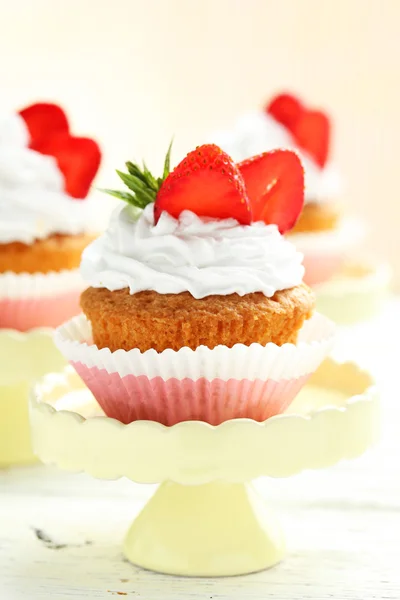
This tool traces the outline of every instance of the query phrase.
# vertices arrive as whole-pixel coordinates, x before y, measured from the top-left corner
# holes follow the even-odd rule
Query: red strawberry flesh
[[[208,217],[218,219],[235,218],[240,224],[250,224],[252,219],[251,211],[242,177],[237,167],[230,157],[217,146],[212,144],[208,144],[197,148],[191,152],[187,156],[167,177],[163,183],[157,195],[154,210],[156,223],[160,217],[162,212],[166,211],[177,219],[183,210],[190,210],[200,217]]]
[[[263,221],[267,224],[276,224],[281,234],[289,231],[295,224],[302,210],[304,201],[304,171],[298,156],[289,150],[278,150],[268,152],[239,163],[238,167],[243,177],[250,202],[254,221]]]
[[[273,118],[291,131],[298,118],[303,114],[303,108],[299,99],[290,94],[280,94],[273,99],[266,108],[266,110]]]
[[[44,139],[38,145],[37,150],[43,154],[55,157],[59,168],[64,175],[65,183],[65,191],[74,198],[81,199],[85,198],[89,192],[91,184],[98,170],[101,159],[101,155],[99,147],[95,141],[89,138],[77,137],[73,137],[66,133],[60,133]]]
[[[37,103],[27,107],[19,112],[20,115],[24,120],[28,128],[30,136],[30,147],[36,149],[39,142],[45,138],[55,134],[64,133],[69,133],[69,126],[67,118],[63,110],[58,105],[51,103]]]
[[[327,115],[320,111],[308,109],[302,105],[298,99],[290,94],[280,94],[274,98],[266,108],[266,111],[277,121],[286,127],[293,137],[297,146],[308,153],[322,169],[326,163],[328,158],[330,138],[330,121]]]
[[[292,133],[298,146],[310,154],[321,168],[326,164],[328,158],[330,134],[330,122],[328,117],[321,111],[306,111],[297,121],[294,126]]]

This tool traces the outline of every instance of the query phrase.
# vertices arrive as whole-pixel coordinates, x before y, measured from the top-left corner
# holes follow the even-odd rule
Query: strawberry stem
[[[158,193],[164,181],[170,172],[170,159],[173,139],[170,144],[165,158],[162,176],[156,179],[143,161],[142,168],[130,161],[126,162],[127,174],[118,170],[116,171],[119,177],[131,192],[106,189],[100,190],[138,208],[143,209],[149,204],[155,202]]]

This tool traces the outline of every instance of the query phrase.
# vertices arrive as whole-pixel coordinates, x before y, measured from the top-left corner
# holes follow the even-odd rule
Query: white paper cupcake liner
[[[57,330],[55,336],[56,345],[77,371],[90,389],[107,415],[126,423],[139,419],[154,420],[170,426],[184,420],[203,420],[215,425],[229,419],[246,417],[261,421],[285,410],[309,376],[329,353],[334,337],[334,325],[322,315],[317,314],[304,324],[297,344],[287,344],[280,346],[270,343],[265,346],[254,344],[247,346],[238,344],[231,348],[220,346],[212,349],[202,346],[195,350],[185,347],[178,351],[168,350],[158,353],[153,349],[143,353],[136,349],[112,352],[107,348],[99,349],[92,342],[91,325],[83,315],[72,319]]]
[[[72,289],[83,289],[84,285],[78,269],[72,270],[64,270],[59,272],[39,273],[32,274],[26,273],[21,274],[10,272],[0,273],[0,299],[42,298],[46,296],[53,296]]]

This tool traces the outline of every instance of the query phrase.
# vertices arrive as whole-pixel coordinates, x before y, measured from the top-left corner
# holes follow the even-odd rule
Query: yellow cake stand
[[[31,424],[35,449],[41,460],[71,471],[84,471],[98,478],[115,479],[124,476],[140,483],[162,483],[157,491],[133,523],[125,539],[124,553],[131,562],[147,569],[170,574],[192,576],[230,576],[258,571],[277,564],[285,554],[285,542],[277,520],[249,482],[259,476],[286,477],[307,469],[322,468],[360,455],[376,440],[379,428],[379,405],[377,392],[370,377],[351,363],[341,364],[328,360],[320,368],[296,399],[289,412],[260,423],[246,419],[231,420],[215,427],[202,422],[184,422],[169,428],[154,422],[139,421],[126,425],[105,416],[77,375],[69,368],[62,373],[48,376],[33,389],[30,402]]]
[[[37,460],[32,450],[28,411],[28,405],[29,391],[33,382],[49,371],[62,369],[65,365],[65,360],[53,344],[51,329],[36,329],[26,333],[5,329],[0,331],[0,468],[21,463],[28,464]]]
[[[328,281],[314,287],[318,312],[325,315],[340,325],[347,325],[372,319],[379,313],[388,297],[392,273],[391,268],[386,264],[363,259],[347,261],[336,275]]]

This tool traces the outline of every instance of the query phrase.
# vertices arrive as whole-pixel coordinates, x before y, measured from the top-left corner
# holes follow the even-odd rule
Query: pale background
[[[158,167],[170,139],[174,133],[176,157],[195,144],[205,133],[229,124],[243,111],[255,108],[272,94],[284,88],[296,91],[310,103],[327,108],[335,119],[335,158],[347,182],[345,198],[349,211],[363,216],[371,227],[369,250],[391,260],[395,267],[396,286],[400,290],[400,238],[398,228],[400,214],[398,141],[400,136],[400,0],[0,0],[0,109],[13,109],[38,99],[53,99],[62,103],[70,113],[77,132],[95,135],[104,147],[105,156],[98,183],[110,187],[116,183],[112,168],[121,166],[126,158],[146,156],[150,164]]]

